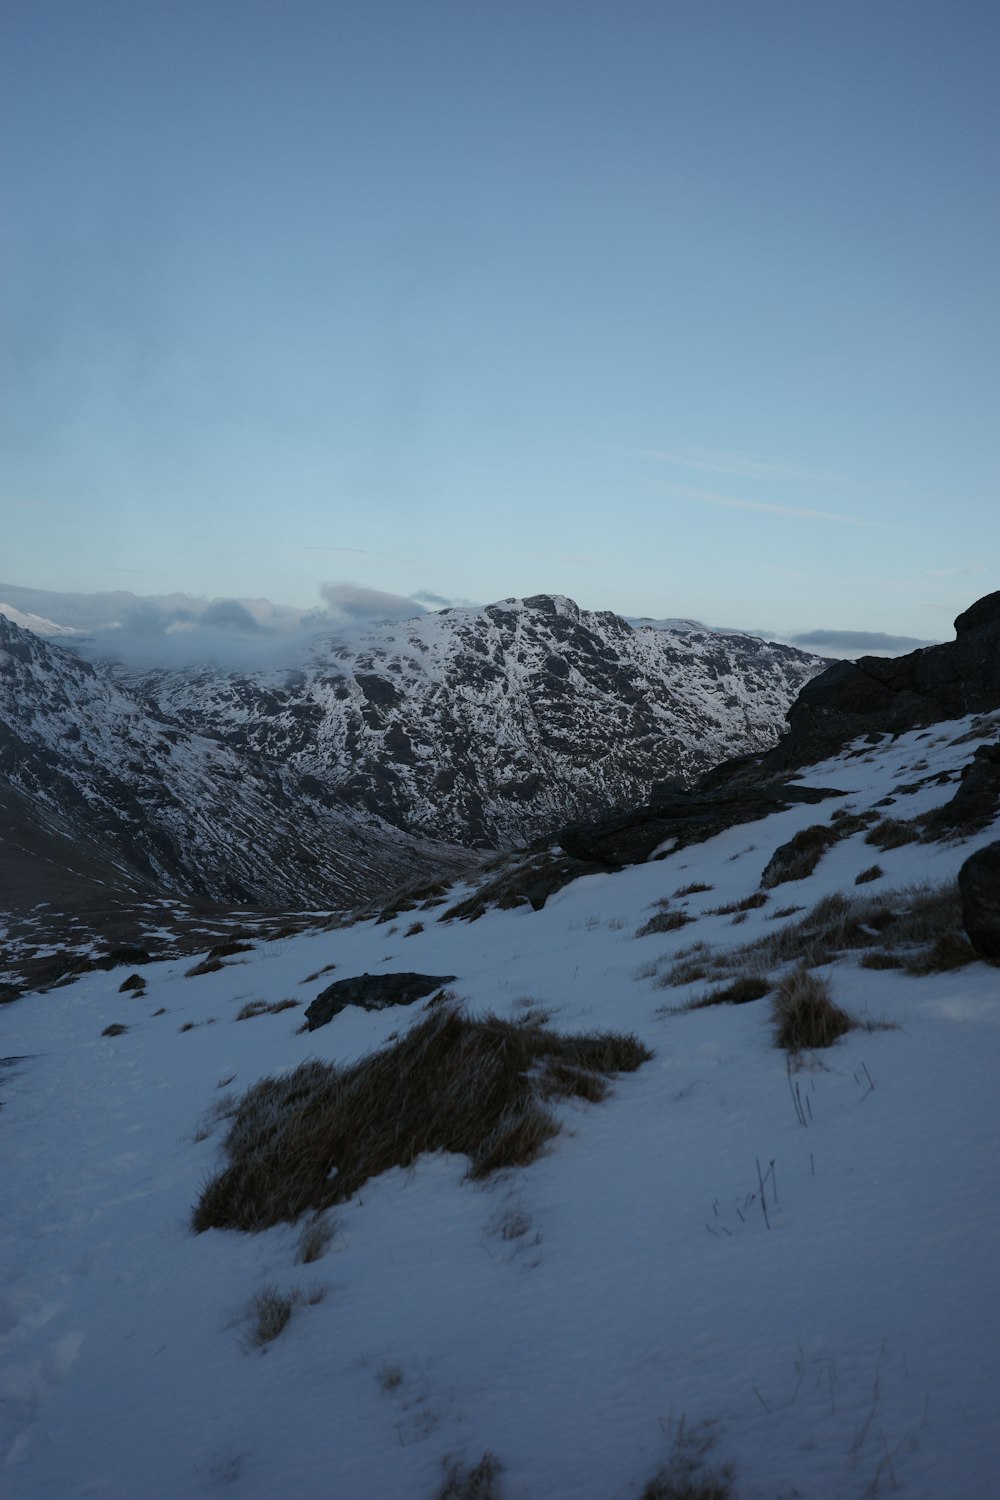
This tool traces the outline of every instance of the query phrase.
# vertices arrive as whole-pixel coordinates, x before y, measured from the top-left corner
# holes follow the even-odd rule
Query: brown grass
[[[903,846],[919,839],[921,830],[918,820],[903,820],[887,817],[882,819],[866,834],[864,842],[884,851]]]
[[[292,1008],[297,1008],[302,1003],[292,999],[284,999],[279,1001],[271,1002],[260,1000],[251,1001],[245,1004],[236,1015],[235,1020],[239,1021],[259,1016],[265,1014],[277,1014]]]
[[[878,879],[884,877],[884,870],[877,863],[856,874],[854,885],[860,885],[873,882]]]
[[[452,1006],[440,1006],[392,1045],[344,1069],[313,1059],[286,1075],[263,1078],[244,1095],[224,1144],[230,1164],[205,1184],[191,1218],[195,1231],[216,1227],[256,1231],[347,1200],[369,1179],[395,1166],[410,1166],[422,1153],[441,1150],[468,1155],[471,1179],[534,1160],[560,1128],[548,1106],[550,1100],[575,1096],[596,1102],[607,1093],[606,1075],[635,1069],[652,1054],[633,1036],[604,1033],[562,1036],[530,1020],[517,1024],[491,1015],[472,1021]]]
[[[640,938],[650,935],[675,931],[682,928],[695,920],[686,913],[681,911],[662,910],[657,912],[640,927],[636,930],[635,937]]]
[[[685,1011],[702,1009],[722,1004],[741,1004],[753,1002],[769,994],[775,987],[774,982],[766,976],[748,974],[738,977],[723,988],[707,992],[703,995],[692,1000],[682,1007]]]
[[[225,966],[220,958],[206,958],[185,971],[185,977],[197,977],[221,970]]]
[[[764,906],[770,898],[766,891],[757,891],[739,901],[735,901],[718,907],[709,909],[705,914],[709,915],[729,915],[737,913],[744,913]]]
[[[828,1047],[857,1024],[832,999],[828,983],[804,968],[798,968],[784,978],[778,986],[772,1009],[776,1045],[790,1052]]]
[[[126,1025],[119,1023],[113,1023],[103,1029],[101,1036],[113,1037],[122,1035],[126,1033],[128,1029]]]
[[[696,882],[680,888],[674,892],[674,898],[677,899],[700,893],[709,892],[715,888],[711,885],[698,882]]]

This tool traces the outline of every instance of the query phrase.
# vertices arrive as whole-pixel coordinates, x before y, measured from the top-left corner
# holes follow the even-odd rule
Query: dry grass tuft
[[[856,874],[854,885],[860,885],[873,882],[878,879],[884,877],[884,870],[877,863]]]
[[[103,1029],[101,1036],[113,1037],[125,1034],[129,1028],[125,1025],[120,1023],[113,1023]]]
[[[336,1226],[334,1222],[317,1215],[304,1227],[299,1237],[298,1258],[301,1263],[310,1264],[321,1259],[336,1233]]]
[[[770,898],[766,891],[757,891],[739,901],[736,901],[708,910],[706,915],[730,915],[738,913],[744,913],[764,906]]]
[[[404,937],[408,937],[422,933],[425,930],[423,922],[418,920],[411,923],[404,933]]]
[[[436,1495],[436,1500],[499,1500],[497,1481],[502,1469],[501,1463],[492,1453],[486,1452],[476,1466],[468,1467],[454,1460],[447,1463],[445,1478]]]
[[[905,963],[901,956],[876,950],[862,954],[859,963],[861,967],[871,970],[879,970],[902,969]]]
[[[440,1006],[394,1044],[344,1069],[313,1059],[286,1075],[263,1078],[243,1096],[224,1144],[230,1165],[204,1185],[191,1219],[196,1232],[215,1227],[256,1231],[347,1200],[369,1179],[395,1166],[409,1166],[423,1153],[441,1150],[468,1155],[473,1179],[534,1160],[560,1128],[547,1105],[551,1099],[575,1097],[596,1101],[606,1094],[606,1075],[635,1069],[652,1055],[635,1037],[610,1033],[562,1036],[533,1021],[509,1022],[492,1015],[472,1021],[451,1006]]]
[[[918,840],[921,832],[920,820],[903,820],[887,817],[882,819],[866,834],[864,842],[884,851],[896,848]]]
[[[781,980],[774,999],[772,1012],[775,1029],[775,1044],[790,1052],[828,1047],[857,1024],[833,1001],[827,983],[804,968],[798,968]]]
[[[680,888],[674,892],[674,898],[677,899],[700,893],[710,892],[715,888],[711,885],[699,882],[695,882]]]
[[[688,1428],[683,1417],[677,1425],[671,1459],[646,1483],[638,1500],[730,1500],[732,1493],[732,1468],[727,1464],[718,1470],[708,1465],[708,1456],[717,1442],[711,1423],[694,1428]]]
[[[206,958],[185,971],[185,977],[197,977],[221,970],[225,966],[222,960],[218,958]]]
[[[636,930],[635,937],[640,938],[650,935],[675,931],[679,930],[694,920],[687,913],[680,911],[661,910],[657,912],[639,928]]]
[[[256,1017],[265,1014],[277,1014],[292,1008],[298,1008],[302,1003],[292,999],[285,999],[275,1002],[268,1002],[261,1000],[250,1001],[242,1007],[234,1019],[238,1021]]]
[[[937,936],[929,947],[903,960],[902,966],[908,974],[919,976],[935,973],[950,972],[977,961],[980,957],[963,933],[947,932]]]
[[[254,1325],[246,1341],[253,1347],[262,1347],[278,1338],[290,1320],[295,1301],[294,1295],[280,1292],[275,1285],[265,1286],[254,1298],[251,1307]]]
[[[702,1009],[722,1004],[741,1004],[753,1002],[766,996],[775,988],[773,981],[766,976],[746,974],[738,977],[725,987],[709,992],[692,1000],[681,1008],[686,1011]]]

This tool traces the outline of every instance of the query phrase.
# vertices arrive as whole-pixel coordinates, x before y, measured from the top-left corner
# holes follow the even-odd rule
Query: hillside
[[[9,1500],[100,1494],[110,1500],[217,1496],[432,1500],[603,1500],[708,1493],[740,1500],[885,1496],[987,1500],[997,1491],[996,1342],[992,1316],[1000,1218],[995,1182],[1000,995],[996,970],[966,944],[951,882],[972,851],[1000,837],[997,809],[935,837],[977,751],[993,749],[1000,727],[995,713],[855,742],[802,772],[794,783],[814,797],[633,864],[571,881],[534,910],[526,902],[463,921],[453,911],[474,886],[399,900],[396,916],[292,924],[274,941],[247,940],[192,974],[190,959],[141,964],[141,986],[120,993],[129,969],[95,973],[5,1007],[0,1126],[6,1195],[20,1210],[4,1227],[0,1333],[0,1474]],[[540,1016],[578,1061],[537,1077],[584,1095],[548,1103],[559,1129],[535,1160],[469,1181],[467,1156],[439,1149],[372,1177],[319,1215],[253,1232],[190,1226],[205,1184],[226,1165],[222,1143],[244,1091],[311,1058],[349,1068],[445,1021],[453,1004],[474,1024],[492,1012],[535,1036]],[[774,1044],[773,996],[802,961],[857,1024],[824,1050],[788,1052]],[[353,1003],[311,1033],[300,1029],[305,1010],[330,984],[367,973],[448,976],[452,999],[367,1012]],[[597,1032],[631,1033],[653,1055],[603,1088],[583,1038]],[[329,1203],[359,1168],[349,1143],[321,1161],[315,1191]],[[390,1150],[407,1140],[409,1103],[385,1121]],[[249,1203],[250,1178],[232,1201]]]

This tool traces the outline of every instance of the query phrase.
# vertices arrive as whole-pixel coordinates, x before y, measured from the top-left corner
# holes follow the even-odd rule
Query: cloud
[[[211,603],[202,614],[199,623],[202,628],[216,629],[251,634],[259,632],[262,627],[246,606],[234,599],[221,599]]]
[[[832,472],[799,465],[775,458],[742,451],[695,449],[677,451],[655,450],[635,450],[640,455],[673,465],[727,476],[772,481],[842,485],[849,483],[846,476]]]
[[[792,644],[807,649],[816,650],[820,655],[830,650],[848,653],[899,654],[936,644],[929,640],[903,636],[896,636],[880,632],[816,629],[788,637]]]
[[[807,507],[789,506],[774,503],[751,501],[700,489],[670,484],[662,481],[647,481],[652,487],[674,498],[717,507],[755,512],[801,519],[822,521],[865,529],[884,529],[881,524],[845,514]]]
[[[932,578],[950,579],[965,576],[975,576],[983,574],[986,570],[982,564],[972,564],[950,569],[926,570],[925,576]]]
[[[332,623],[353,624],[368,621],[403,619],[426,613],[424,606],[413,597],[400,595],[364,586],[352,581],[338,581],[321,585],[320,592]]]

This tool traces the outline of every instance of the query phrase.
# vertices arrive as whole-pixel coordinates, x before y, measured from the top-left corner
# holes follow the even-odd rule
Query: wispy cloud
[[[948,579],[966,576],[977,576],[983,574],[986,570],[982,564],[970,564],[957,568],[933,570],[927,570],[925,576],[932,578]]]
[[[679,500],[730,509],[747,511],[806,520],[821,521],[864,529],[884,529],[880,523],[841,513],[808,507],[782,505],[777,503],[752,501],[701,489],[671,484],[663,481],[649,480],[648,484],[659,491]]]
[[[695,448],[682,450],[661,450],[657,449],[635,450],[638,454],[667,464],[726,476],[777,482],[815,483],[829,485],[844,485],[850,482],[846,476],[789,462],[778,458],[742,451],[714,450]]]

